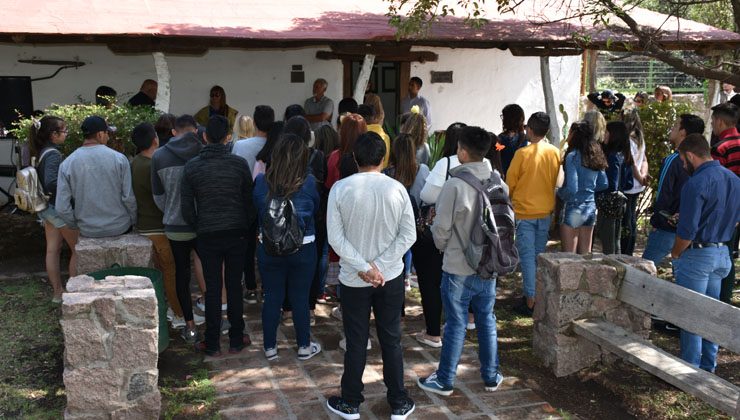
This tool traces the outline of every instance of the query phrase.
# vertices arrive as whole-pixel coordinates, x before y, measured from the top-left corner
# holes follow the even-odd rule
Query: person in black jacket
[[[244,267],[244,256],[246,252],[248,231],[256,216],[252,201],[253,181],[246,162],[242,157],[231,154],[226,144],[230,141],[230,124],[224,116],[216,115],[209,119],[205,134],[208,144],[192,159],[186,164],[183,172],[181,209],[184,220],[196,229],[198,237],[197,249],[201,257],[206,283],[205,303],[206,323],[205,341],[196,344],[196,349],[210,356],[221,355],[219,339],[221,314],[220,299],[222,265],[225,266],[224,282],[227,294],[230,348],[229,353],[237,353],[251,343],[250,337],[243,333],[244,326],[241,278]]]
[[[609,116],[610,113],[621,112],[626,98],[622,93],[614,93],[610,90],[607,89],[599,94],[598,92],[590,93],[587,96],[588,100],[594,104],[605,117]]]

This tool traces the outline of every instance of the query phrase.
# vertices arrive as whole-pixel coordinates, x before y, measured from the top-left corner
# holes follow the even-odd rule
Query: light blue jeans
[[[548,215],[546,218],[523,220],[518,220],[516,230],[516,246],[518,250],[520,259],[520,264],[523,280],[523,290],[526,297],[531,298],[535,297],[536,268],[537,269],[536,263],[537,255],[545,251],[551,219]]]
[[[455,275],[443,272],[441,287],[442,302],[446,316],[443,345],[437,372],[437,376],[442,384],[452,386],[455,380],[457,367],[460,359],[464,344],[468,314],[468,307],[471,307],[474,314],[479,347],[479,358],[481,365],[481,376],[485,382],[494,382],[498,371],[498,363],[496,319],[493,310],[496,293],[496,280],[483,280],[475,275],[465,276]]]
[[[663,262],[667,255],[669,255],[674,245],[676,233],[660,229],[654,229],[649,234],[642,258],[648,260],[653,261],[656,267]]]
[[[677,284],[715,299],[719,298],[721,286],[721,280],[730,272],[731,264],[728,251],[726,245],[718,248],[686,249],[679,259],[673,260],[674,272]],[[716,366],[716,357],[718,350],[718,345],[704,339],[698,335],[682,330],[680,332],[681,358],[694,366],[713,373]]]

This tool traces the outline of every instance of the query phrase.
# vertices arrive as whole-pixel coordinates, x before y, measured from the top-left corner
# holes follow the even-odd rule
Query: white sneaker
[[[308,360],[317,354],[320,353],[322,349],[319,343],[311,342],[309,346],[301,347],[298,350],[298,354],[297,358],[303,361]]]
[[[205,323],[206,322],[205,317],[197,314],[198,313],[193,313],[193,319],[196,325],[201,325]]]
[[[342,338],[339,343],[339,347],[344,351],[346,351],[346,338]],[[369,338],[367,344],[366,350],[371,350],[372,348],[371,341]]]
[[[175,316],[173,311],[171,307],[168,307],[167,314],[167,320],[171,322]]]
[[[269,362],[278,358],[277,348],[272,348],[264,350],[265,357]]]
[[[185,327],[186,323],[183,317],[172,316],[174,317],[170,320],[172,328],[176,329],[180,329]]]
[[[476,326],[474,322],[468,322],[466,326],[466,329],[469,330],[475,330],[476,328]]]
[[[337,306],[337,307],[332,308],[331,315],[335,318],[341,321],[342,321],[342,314],[341,307]]]
[[[196,306],[200,311],[205,313],[205,307],[204,298],[201,296],[196,299]],[[223,303],[221,307],[222,312],[227,310],[227,303]]]

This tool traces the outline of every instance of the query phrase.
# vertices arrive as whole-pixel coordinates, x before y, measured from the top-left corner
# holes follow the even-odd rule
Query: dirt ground
[[[521,280],[517,275],[499,281],[496,311],[499,323],[499,347],[502,370],[525,380],[526,385],[560,410],[563,418],[604,419],[671,419],[686,418],[693,419],[726,418],[707,405],[628,363],[617,361],[609,365],[599,365],[564,378],[557,378],[543,366],[533,353],[531,343],[532,320],[515,315],[512,308],[520,302]],[[43,230],[33,217],[0,213],[0,290],[14,282],[8,279],[15,273],[43,272]],[[182,376],[183,361],[191,373],[198,371],[200,362],[180,353],[185,350],[173,342],[173,346],[164,354],[160,367],[164,377]],[[740,355],[721,350],[718,357],[717,375],[735,384],[740,383]],[[651,335],[651,340],[657,345],[673,354],[679,354],[678,336],[656,328]],[[49,372],[49,383],[61,383],[61,366],[56,365]],[[171,379],[181,388],[189,380],[189,376]],[[185,417],[200,417],[200,414],[211,413],[211,407],[204,411],[196,411]],[[670,270],[659,271],[661,277],[670,277]],[[43,282],[41,291],[50,294],[50,288]],[[736,295],[735,305],[740,307],[740,295]],[[186,401],[176,403],[188,406]],[[59,332],[54,332],[57,341]],[[638,255],[642,252],[638,244]],[[180,406],[172,409],[182,410]]]

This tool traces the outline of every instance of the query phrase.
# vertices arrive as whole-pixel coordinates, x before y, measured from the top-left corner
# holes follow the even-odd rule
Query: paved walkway
[[[217,389],[220,414],[223,419],[302,419],[335,418],[324,405],[329,396],[339,394],[339,385],[343,367],[343,351],[337,346],[342,337],[340,321],[330,316],[331,305],[316,305],[317,324],[312,329],[313,338],[323,346],[323,352],[306,362],[296,360],[295,335],[293,327],[280,326],[278,333],[279,358],[269,363],[263,355],[260,313],[261,305],[245,305],[247,327],[254,344],[237,355],[225,355],[219,359],[205,358],[210,367],[210,375]],[[406,318],[402,320],[406,386],[417,407],[411,418],[428,420],[443,419],[536,419],[559,418],[557,411],[530,389],[526,388],[518,378],[508,377],[496,392],[485,392],[480,376],[475,345],[466,341],[453,396],[445,397],[423,392],[415,384],[416,379],[434,372],[441,349],[433,349],[418,343],[413,335],[424,327],[420,304],[407,299]],[[374,337],[363,379],[365,384],[365,401],[360,410],[363,419],[386,419],[390,417],[382,376],[382,364],[378,341]],[[371,336],[375,337],[374,323],[371,323]],[[221,348],[228,348],[228,342],[224,339]]]

